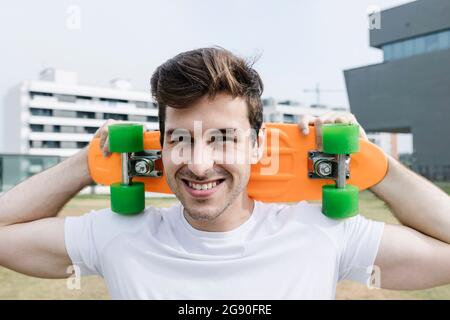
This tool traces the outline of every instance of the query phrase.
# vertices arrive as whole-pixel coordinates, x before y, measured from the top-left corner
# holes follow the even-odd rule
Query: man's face
[[[250,173],[251,163],[255,161],[258,144],[253,144],[250,134],[251,129],[247,114],[247,106],[245,100],[241,98],[235,98],[226,94],[218,94],[212,101],[205,96],[188,108],[180,109],[167,107],[166,112],[164,146],[162,151],[163,161],[167,181],[172,191],[182,203],[188,215],[195,220],[212,220],[216,218],[235,201],[247,196],[246,189]]]

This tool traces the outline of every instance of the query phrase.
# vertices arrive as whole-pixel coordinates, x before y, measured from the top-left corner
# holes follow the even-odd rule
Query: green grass
[[[68,280],[53,280],[32,278],[0,267],[0,299],[109,299],[106,286],[101,278],[94,276],[81,279],[81,287],[77,290],[68,290],[66,284]],[[426,290],[414,291],[394,291],[378,289],[371,290],[362,285],[351,282],[344,282],[338,285],[337,294],[337,299],[450,299],[450,285]],[[66,204],[61,213],[62,216],[71,215],[79,215],[94,210],[109,207],[109,197],[100,195],[82,195],[74,198]],[[360,210],[363,215],[375,220],[384,221],[388,223],[398,223],[384,203],[367,190],[360,194]],[[160,207],[169,206],[178,201],[173,198],[154,198],[146,200],[146,204]],[[438,183],[438,186],[450,194],[450,183]]]

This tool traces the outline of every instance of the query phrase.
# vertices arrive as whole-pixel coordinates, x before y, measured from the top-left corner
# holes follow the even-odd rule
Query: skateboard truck
[[[129,169],[129,174],[132,178],[133,176],[154,177],[162,177],[162,171],[156,169],[155,161],[161,159],[161,150],[144,150],[143,152],[139,152],[135,153],[130,156],[128,165]]]
[[[350,176],[349,166],[350,162],[350,158],[349,154],[343,155],[335,155],[322,152],[318,151],[308,151],[308,177],[312,179],[332,179],[336,180],[338,186],[345,186],[345,180],[349,178]]]
[[[162,171],[156,170],[155,161],[161,158],[161,150],[143,150],[145,151],[134,153],[129,153],[125,152],[120,154],[121,158],[122,169],[121,173],[123,185],[130,185],[132,178],[137,176],[152,177],[162,177]]]

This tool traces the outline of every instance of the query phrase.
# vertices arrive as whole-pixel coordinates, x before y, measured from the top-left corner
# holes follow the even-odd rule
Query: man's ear
[[[265,123],[262,123],[262,125],[258,133],[255,144],[254,144],[251,157],[251,164],[255,164],[260,161],[263,155],[264,151],[264,147],[266,136],[266,127]]]

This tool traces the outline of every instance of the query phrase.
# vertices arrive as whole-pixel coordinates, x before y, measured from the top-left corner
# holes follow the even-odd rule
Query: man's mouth
[[[186,188],[186,189],[189,193],[190,194],[195,197],[206,197],[211,195],[217,191],[217,190],[220,186],[225,180],[223,177],[222,179],[218,179],[205,181],[193,181],[186,179],[181,179]]]

